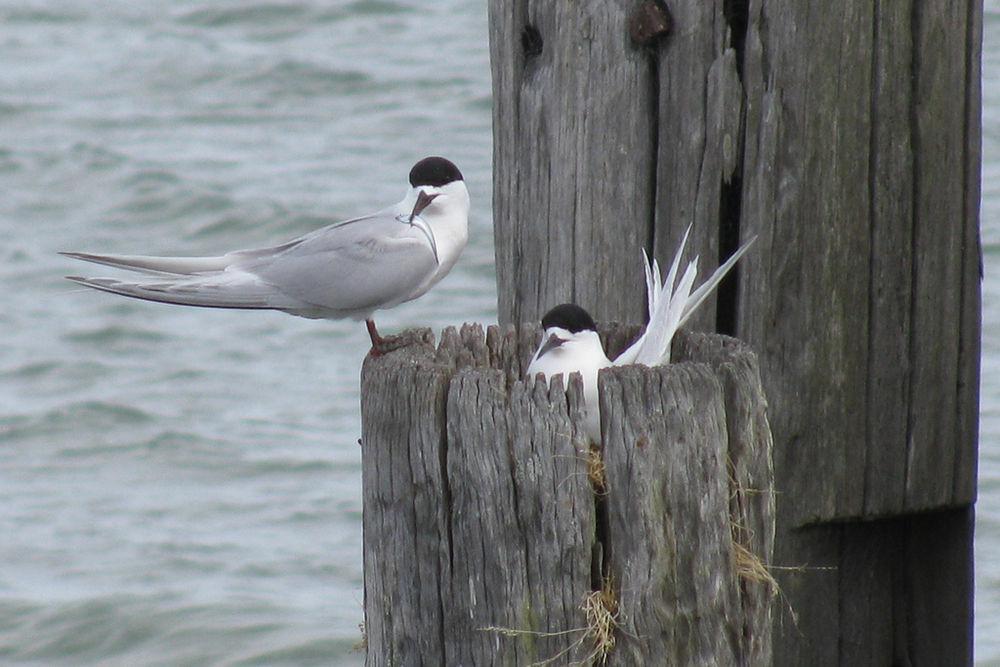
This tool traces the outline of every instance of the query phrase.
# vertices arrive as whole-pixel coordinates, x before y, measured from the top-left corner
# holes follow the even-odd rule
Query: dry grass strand
[[[779,584],[761,560],[745,546],[738,541],[733,539],[733,561],[735,570],[740,579],[751,582],[765,585],[773,597],[779,593]]]
[[[568,664],[575,665],[604,663],[615,645],[615,633],[618,628],[619,611],[617,598],[609,582],[605,582],[605,587],[601,590],[592,591],[586,595],[580,607],[584,614],[587,626],[556,632],[525,630],[496,626],[480,627],[481,631],[493,632],[506,637],[556,637],[568,635],[578,635],[575,640],[552,657],[533,663],[528,667],[546,667],[564,658],[578,648],[588,644],[593,647],[581,661]]]
[[[584,599],[583,609],[587,622],[587,637],[592,641],[594,648],[586,660],[595,660],[603,664],[616,644],[615,634],[618,624],[619,608],[617,598],[609,582],[605,582],[603,590],[593,591]]]
[[[600,448],[595,445],[591,445],[586,454],[587,471],[588,477],[595,494],[602,496],[607,494],[606,468]]]

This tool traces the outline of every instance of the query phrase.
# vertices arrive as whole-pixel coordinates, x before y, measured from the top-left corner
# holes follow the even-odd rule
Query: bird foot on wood
[[[374,341],[369,354],[374,357],[379,357],[394,351],[401,349],[419,341],[410,331],[406,331],[401,334],[383,337],[381,336]]]
[[[409,329],[399,334],[385,337],[378,334],[373,322],[369,322],[368,328],[372,344],[369,355],[373,357],[379,357],[394,351],[410,346],[431,343],[433,339],[430,329]]]

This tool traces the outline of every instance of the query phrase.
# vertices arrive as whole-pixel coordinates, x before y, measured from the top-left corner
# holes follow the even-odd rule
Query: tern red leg
[[[371,354],[374,356],[379,356],[385,352],[386,341],[378,332],[374,320],[370,318],[365,321],[372,345]]]

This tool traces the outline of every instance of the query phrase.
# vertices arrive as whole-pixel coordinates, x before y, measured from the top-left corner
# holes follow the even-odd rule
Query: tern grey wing
[[[224,270],[242,258],[274,256],[317,235],[322,235],[332,228],[364,221],[374,216],[365,216],[337,223],[276,246],[233,251],[221,256],[163,256],[104,254],[65,251],[58,253],[71,258],[121,269],[154,275],[187,276],[203,275]]]
[[[379,214],[354,222],[327,227],[304,237],[297,243],[272,256],[248,257],[249,261],[239,263],[238,267],[255,275],[286,295],[321,308],[346,314],[366,314],[376,309],[392,307],[412,298],[439,267],[425,230],[389,214]]]
[[[248,259],[259,259],[271,257],[284,253],[304,243],[311,243],[319,239],[327,238],[331,236],[342,239],[349,238],[349,234],[345,234],[346,228],[358,223],[362,223],[380,217],[382,212],[333,223],[307,233],[299,237],[278,245],[237,250],[228,253],[223,257],[231,263],[242,263]]]

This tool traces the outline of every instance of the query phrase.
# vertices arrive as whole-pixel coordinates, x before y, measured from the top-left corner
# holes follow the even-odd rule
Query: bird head
[[[445,158],[433,156],[422,159],[413,166],[409,174],[410,189],[402,203],[402,207],[406,212],[411,223],[415,217],[427,215],[449,215],[454,214],[467,216],[469,208],[469,195],[462,174],[454,164]]]

